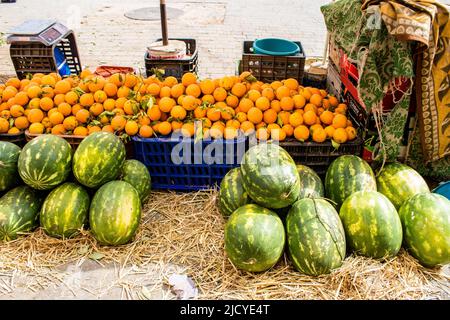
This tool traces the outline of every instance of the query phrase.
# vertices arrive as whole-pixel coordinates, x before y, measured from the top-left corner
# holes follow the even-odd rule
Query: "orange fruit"
[[[303,108],[305,106],[306,102],[306,100],[304,96],[299,94],[293,96],[294,106],[296,109]]]
[[[333,140],[339,144],[344,143],[348,140],[348,136],[346,130],[342,128],[336,128],[333,135]]]
[[[235,116],[235,112],[233,108],[226,106],[222,108],[221,109],[221,118],[224,120],[229,120],[233,118]],[[217,108],[217,105],[216,106]]]
[[[172,117],[178,120],[183,120],[186,118],[187,114],[186,110],[181,106],[177,105],[171,109],[170,113]]]
[[[0,118],[0,133],[7,133],[10,127],[10,125],[8,121],[9,120],[3,119],[5,118]]]
[[[96,91],[103,90],[104,86],[106,83],[105,79],[101,76],[95,76],[91,79],[87,80],[86,85],[87,83],[88,88],[91,93],[95,93]]]
[[[51,131],[52,134],[57,135],[63,135],[67,132],[66,131],[63,125],[63,124],[59,124],[55,126],[54,126]]]
[[[114,133],[114,130],[111,125],[106,125],[102,127],[102,131],[105,132]]]
[[[20,105],[13,105],[10,109],[10,115],[15,118],[19,117],[23,115],[24,115],[24,108]]]
[[[63,123],[64,119],[64,115],[57,111],[56,111],[49,114],[49,119],[51,124],[53,125],[57,125]]]
[[[72,87],[70,82],[67,80],[59,80],[55,85],[55,93],[58,94],[65,94],[70,91]]]
[[[274,90],[270,87],[266,88],[264,88],[261,93],[262,97],[265,97],[271,101],[275,98],[275,95]]]
[[[282,110],[281,107],[279,100],[272,100],[271,103],[271,108],[277,112],[278,113]]]
[[[36,109],[40,108],[40,100],[42,99],[38,98],[35,98],[31,99],[28,105],[28,108],[31,109]]]
[[[115,100],[110,98],[109,98],[104,101],[103,106],[105,111],[112,111],[115,107]]]
[[[303,119],[305,124],[307,125],[311,125],[316,124],[317,118],[317,116],[315,112],[310,110],[311,111],[306,111],[303,115]]]
[[[92,73],[88,68],[87,70],[87,68],[83,70],[80,74],[80,78],[83,79],[93,74]],[[117,76],[120,74],[116,74]]]
[[[84,127],[80,126],[76,127],[73,131],[73,135],[78,136],[87,136],[89,133],[88,129]]]
[[[256,136],[258,140],[260,140],[265,141],[269,139],[270,135],[269,131],[265,127],[261,127],[256,130]]]
[[[153,83],[149,85],[146,90],[146,93],[156,97],[157,96],[159,95],[161,87],[157,84],[155,83]]]
[[[302,142],[307,140],[309,138],[309,134],[310,134],[309,130],[306,126],[302,125],[300,125],[294,129],[294,136],[297,140],[302,141]]]
[[[27,90],[27,94],[30,99],[41,97],[40,96],[42,92],[42,89],[37,85],[31,85],[33,86],[29,86]]]
[[[158,128],[159,133],[162,135],[169,135],[171,133],[172,129],[172,127],[170,123],[166,121],[159,123]]]
[[[226,90],[225,89],[221,87],[217,87],[214,91],[213,94],[214,100],[218,102],[225,101],[227,96],[228,95]]]
[[[333,96],[329,96],[328,99],[329,102],[331,107],[335,107],[334,108],[338,106],[339,104],[339,102],[337,98]]]
[[[53,88],[49,87],[44,87],[42,88],[41,97],[46,97],[53,98],[55,96]]]
[[[119,109],[123,109],[124,107],[125,102],[129,100],[128,99],[124,97],[120,97],[122,98],[118,98],[115,102],[115,108]]]
[[[194,73],[188,72],[183,75],[181,80],[183,85],[186,87],[187,87],[192,84],[196,84],[197,82],[197,77]]]
[[[271,129],[270,132],[271,138],[276,141],[282,141],[286,139],[286,132],[280,128],[274,128],[276,129]]]
[[[45,97],[41,99],[39,105],[42,110],[47,111],[48,111],[54,107],[54,103],[53,100],[47,97]]]
[[[124,130],[127,122],[124,116],[122,115],[117,115],[112,118],[111,123],[112,128],[116,131],[120,131]]]
[[[117,95],[118,98],[128,98],[131,92],[131,89],[125,86],[122,86],[118,88]],[[170,92],[170,87],[169,90]]]
[[[130,115],[136,115],[139,111],[139,103],[134,100],[127,100],[124,105],[123,108],[125,114]],[[102,110],[99,114],[104,111]],[[96,115],[98,115],[97,113]]]
[[[137,123],[135,121],[131,120],[128,120],[125,127],[125,133],[126,131],[127,135],[132,136],[136,135],[139,131],[139,127]]]
[[[122,85],[126,86],[131,89],[132,88],[136,86],[138,82],[138,80],[137,76],[131,73],[126,73],[124,77],[124,84]]]
[[[349,141],[350,141],[355,139],[357,135],[357,132],[355,128],[353,127],[347,127],[345,128],[347,135]]]
[[[285,124],[289,124],[290,113],[286,111],[280,111],[282,112],[278,113],[278,116],[283,125]]]
[[[183,98],[182,103],[183,108],[189,111],[195,110],[195,109],[198,105],[198,103],[195,97],[190,95],[188,95]]]
[[[336,129],[341,128],[345,128],[347,125],[347,117],[344,115],[340,114],[336,114],[334,117],[332,122],[332,126]]]
[[[182,126],[183,126],[183,122],[179,121],[173,121],[171,122],[172,132],[176,132],[180,130],[181,130]]]
[[[202,107],[198,106],[200,107],[196,107],[194,111],[194,117],[198,119],[204,118],[205,117],[207,112],[206,108]]]
[[[299,85],[298,81],[296,79],[290,78],[283,81],[284,86],[288,88],[290,90],[297,90]]]
[[[143,125],[139,130],[139,135],[144,138],[149,138],[153,136],[153,130],[150,126],[146,125]]]
[[[66,118],[65,118],[63,122],[63,124],[64,128],[68,131],[72,131],[78,126],[78,122],[75,116],[70,116]]]
[[[332,124],[334,116],[333,113],[327,110],[320,115],[320,119],[322,123],[328,125]]]
[[[232,94],[239,98],[243,97],[246,93],[247,89],[246,85],[242,83],[237,83],[232,87],[231,92]]]
[[[32,123],[38,123],[42,121],[44,117],[44,113],[39,109],[31,109],[27,117],[29,122]]]
[[[17,117],[14,122],[15,127],[16,127],[21,130],[27,129],[29,126],[29,122],[27,118],[28,117],[22,116],[18,117]]]
[[[332,138],[335,130],[336,129],[332,126],[330,125],[324,128],[324,129],[327,135],[327,138],[330,139]]]
[[[201,90],[200,87],[196,84],[190,84],[186,89],[186,95],[190,95],[196,97],[194,98],[198,98],[201,94]]]
[[[243,112],[247,113],[254,105],[253,101],[247,98],[243,98],[240,100],[239,107],[242,112]]]
[[[57,110],[65,116],[67,117],[68,116],[72,113],[72,107],[67,103],[61,103],[57,108]]]
[[[327,134],[325,130],[321,127],[317,127],[311,130],[312,134],[312,140],[315,142],[320,143],[324,142],[327,138]]]
[[[211,95],[204,95],[202,98],[202,102],[205,102],[209,104],[214,104],[215,102],[215,100],[213,96]],[[228,97],[227,98],[228,100]]]
[[[86,93],[80,96],[82,97],[79,98],[79,102],[81,106],[85,107],[89,107],[95,103],[94,96],[90,93]]]
[[[226,127],[224,131],[224,138],[228,140],[230,140],[235,139],[238,135],[238,129],[234,127]]]
[[[242,123],[243,122],[247,120],[247,114],[243,112],[238,112],[235,117],[238,121]]]
[[[275,123],[277,120],[278,114],[273,109],[269,109],[265,111],[264,112],[263,117],[263,121],[268,124]]]
[[[80,110],[84,108],[82,107],[78,104],[76,104],[72,106],[72,115],[74,115],[75,117],[76,113]],[[57,108],[53,108],[56,109],[57,111]]]
[[[295,128],[303,124],[304,120],[302,115],[300,113],[296,112],[295,112],[291,114],[289,118],[289,124]]]
[[[263,118],[263,114],[261,110],[255,107],[251,107],[247,114],[248,120],[255,124],[262,122]]]
[[[283,83],[280,81],[273,81],[270,85],[271,88],[276,91],[279,87],[283,86]]]
[[[41,78],[41,85],[46,86],[54,87],[56,83],[56,82],[55,78],[50,75],[46,75]]]
[[[175,100],[171,98],[167,97],[164,97],[160,99],[159,103],[159,107],[162,112],[170,112],[171,110],[176,104]]]
[[[255,105],[256,107],[263,111],[264,111],[270,108],[271,106],[270,100],[268,98],[264,97],[260,97],[256,100]]]
[[[15,102],[20,105],[23,106],[24,106],[29,102],[29,98],[26,92],[18,92],[15,97]]]
[[[16,134],[20,133],[20,132],[19,128],[15,127],[13,127],[9,129],[7,133],[10,134]]]
[[[284,125],[281,129],[285,132],[287,137],[291,137],[294,133],[294,127],[292,125],[288,124]]]
[[[99,103],[103,103],[108,97],[105,91],[101,90],[99,90],[94,93],[94,98],[95,102]]]
[[[255,131],[255,127],[253,123],[249,121],[244,121],[243,123],[242,121],[240,128],[246,135],[250,134]]]
[[[55,105],[58,106],[60,104],[65,102],[65,95],[63,94],[56,94],[58,95],[54,96],[53,100]]]
[[[207,79],[200,82],[200,86],[201,90],[204,95],[212,95],[216,87],[213,81],[209,79]]]
[[[207,109],[207,118],[214,122],[219,120],[221,116],[221,111],[218,109],[214,107]]]
[[[311,96],[309,100],[309,102],[313,104],[317,107],[321,107],[322,105],[322,96],[319,94],[315,94],[311,95]]]
[[[308,100],[310,99],[312,95],[311,91],[307,88],[303,88],[300,92],[300,94],[304,97],[306,101],[310,101]]]
[[[274,123],[270,123],[272,124],[268,124],[266,128],[267,128],[270,133],[271,131],[272,130],[277,129],[281,129],[281,128],[278,124]]]
[[[182,95],[184,94],[185,88],[183,84],[177,84],[172,87],[171,88],[171,96],[176,99]]]
[[[286,97],[290,97],[290,89],[285,86],[281,86],[276,89],[276,95],[277,99],[281,101],[282,98]]]
[[[314,104],[310,103],[309,103],[307,104],[306,104],[303,110],[305,111],[303,112],[312,111],[317,114],[317,108]]]
[[[84,109],[82,109],[78,111],[75,116],[77,121],[84,124],[88,122],[91,116],[91,114],[88,110]]]
[[[43,124],[38,122],[31,124],[28,129],[31,134],[43,134],[45,130],[45,128]]]
[[[17,78],[13,77],[13,78],[8,79],[5,84],[7,86],[11,86],[17,88],[15,89],[19,89],[21,85],[21,81]]]
[[[89,125],[88,128],[88,135],[90,135],[96,132],[99,132],[103,130],[98,126],[96,125]]]
[[[346,112],[348,108],[346,104],[342,103],[338,104],[337,108],[342,109],[344,110],[344,114]]]
[[[294,100],[290,97],[282,97],[280,101],[280,105],[282,110],[289,111],[293,110],[294,106]]]
[[[249,99],[253,102],[256,102],[257,99],[261,97],[261,93],[259,91],[255,90],[250,90],[247,95],[248,99]]]
[[[111,98],[115,96],[117,96],[116,95],[118,91],[118,87],[114,83],[108,82],[104,85],[103,91],[106,93],[107,97]]]
[[[65,102],[70,103],[68,104],[73,105],[77,103],[79,98],[77,93],[73,91],[70,91],[65,94]]]

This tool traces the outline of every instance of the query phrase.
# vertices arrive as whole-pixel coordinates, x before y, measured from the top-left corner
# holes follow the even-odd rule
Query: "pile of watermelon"
[[[22,149],[8,142],[0,142],[0,216],[0,241],[10,241],[41,226],[47,235],[58,238],[69,238],[77,235],[89,225],[92,233],[99,243],[106,245],[120,245],[130,242],[134,237],[140,222],[142,202],[149,196],[151,189],[151,177],[146,167],[137,160],[126,160],[125,145],[114,133],[98,132],[84,138],[74,153],[66,140],[54,135],[42,135],[28,142]]]
[[[272,268],[286,251],[294,268],[302,273],[315,276],[328,273],[341,266],[347,255],[352,253],[376,259],[387,259],[396,256],[402,245],[423,265],[429,267],[450,263],[450,201],[441,195],[431,193],[425,181],[414,169],[399,163],[390,163],[381,168],[376,176],[370,165],[357,156],[347,155],[336,158],[328,168],[324,181],[309,167],[296,164],[284,149],[275,144],[267,143],[252,147],[245,153],[241,166],[228,172],[221,182],[218,203],[219,210],[227,221],[225,227],[225,250],[229,259],[237,268],[251,272],[261,272]]]

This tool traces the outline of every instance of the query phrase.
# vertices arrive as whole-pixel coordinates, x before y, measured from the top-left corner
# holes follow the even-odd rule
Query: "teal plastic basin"
[[[442,183],[431,192],[436,193],[444,196],[448,199],[450,200],[450,181],[448,181]]]
[[[295,43],[289,40],[278,38],[265,38],[263,39],[259,39],[254,41],[253,45],[253,49],[255,54],[261,54],[277,56],[290,56],[298,54],[300,51],[300,47]]]

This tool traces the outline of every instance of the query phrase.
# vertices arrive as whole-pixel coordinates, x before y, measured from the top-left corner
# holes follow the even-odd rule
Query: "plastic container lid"
[[[254,53],[259,54],[271,55],[276,56],[290,56],[298,54],[300,51],[300,47],[296,43],[289,40],[278,38],[266,38],[260,39],[254,41],[253,45],[253,49]]]

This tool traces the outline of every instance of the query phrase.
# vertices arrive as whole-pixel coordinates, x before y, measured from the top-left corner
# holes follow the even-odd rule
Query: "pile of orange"
[[[5,84],[0,84],[0,133],[16,133],[26,129],[35,134],[48,133],[84,136],[97,131],[106,131],[129,136],[151,137],[155,135],[167,135],[178,131],[187,137],[198,133],[203,137],[234,139],[240,131],[246,134],[256,133],[256,137],[261,140],[273,139],[282,141],[289,137],[294,137],[299,140],[321,142],[331,139],[340,144],[356,138],[356,130],[346,116],[347,106],[325,91],[316,88],[300,86],[295,78],[263,84],[247,72],[237,76],[229,76],[213,80],[209,79],[199,80],[195,74],[189,73],[184,74],[180,83],[174,76],[159,80],[156,76],[145,78],[131,74],[115,74],[106,79],[93,74],[86,68],[79,77],[71,77],[63,79],[55,73],[47,75],[35,74],[29,79],[20,80],[16,78],[9,79]]]

